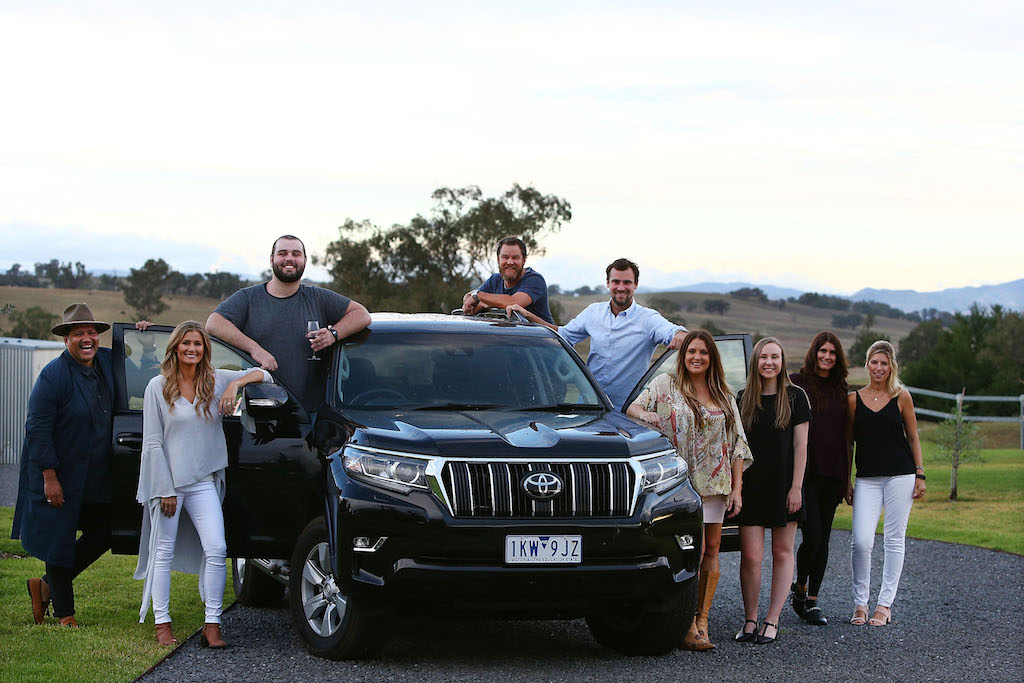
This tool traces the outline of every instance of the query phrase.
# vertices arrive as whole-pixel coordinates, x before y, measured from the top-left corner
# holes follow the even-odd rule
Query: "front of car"
[[[665,651],[686,629],[658,639],[648,631],[672,628],[692,614],[702,538],[701,501],[688,482],[686,464],[665,436],[616,412],[575,353],[547,329],[504,322],[434,316],[395,316],[374,321],[369,331],[347,342],[337,355],[332,411],[321,411],[321,419],[336,422],[338,435],[328,457],[330,511],[327,526],[336,553],[335,590],[352,601],[388,610],[546,618],[587,617],[594,635],[605,644],[629,652]]]

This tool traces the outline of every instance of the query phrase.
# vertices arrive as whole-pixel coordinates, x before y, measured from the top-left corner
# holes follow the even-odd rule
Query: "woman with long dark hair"
[[[739,397],[741,419],[753,456],[753,464],[743,473],[744,507],[735,520],[739,526],[741,553],[740,581],[746,621],[734,639],[740,642],[771,643],[777,639],[779,620],[793,575],[793,550],[798,520],[802,518],[802,491],[806,458],[808,423],[811,418],[810,404],[803,390],[791,384],[786,374],[785,354],[779,339],[765,336],[755,344],[745,387]],[[772,576],[769,607],[761,629],[757,631],[765,530],[771,529],[772,559]]]
[[[895,599],[904,559],[906,529],[913,500],[922,497],[927,489],[912,397],[898,378],[898,365],[892,343],[881,339],[872,344],[865,357],[870,383],[848,397],[848,432],[855,444],[856,481],[853,493],[852,552],[854,613],[850,623],[857,625],[865,624],[870,587],[871,554],[879,517],[884,510],[884,558],[881,586],[875,611],[867,622],[872,626],[884,626],[891,621],[891,607]]]
[[[804,481],[804,519],[802,527],[802,541],[797,552],[796,580],[792,587],[792,606],[798,616],[813,625],[825,625],[827,620],[817,602],[828,559],[829,542],[835,511],[842,500],[850,495],[851,458],[845,436],[848,384],[848,365],[841,342],[831,331],[822,331],[814,337],[805,356],[800,371],[789,376],[793,384],[804,389],[810,400],[813,418],[808,431],[807,466]]]
[[[740,512],[742,505],[742,474],[752,458],[739,416],[737,405],[726,381],[720,355],[712,336],[704,330],[693,330],[686,335],[677,355],[675,375],[665,374],[656,377],[629,406],[627,414],[657,426],[670,435],[679,453],[686,459],[692,485],[703,501],[704,529],[704,545],[699,577],[698,611],[682,646],[693,651],[714,649],[708,635],[709,612],[719,578],[719,555],[723,522],[727,513],[731,517]]]
[[[152,601],[158,642],[162,645],[174,645],[169,608],[171,569],[200,574],[199,591],[206,608],[201,645],[216,648],[226,647],[219,631],[226,577],[224,522],[221,506],[224,492],[224,471],[229,463],[221,416],[233,413],[240,387],[252,382],[272,381],[270,375],[261,369],[234,371],[213,369],[210,339],[202,323],[187,321],[177,326],[170,337],[160,373],[149,382],[144,395],[143,444],[137,499],[144,507],[143,527],[135,578],[146,580],[139,620],[143,624]],[[187,512],[186,522],[182,522],[182,511]]]

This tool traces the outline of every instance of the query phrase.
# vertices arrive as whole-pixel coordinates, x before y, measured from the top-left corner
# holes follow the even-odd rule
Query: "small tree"
[[[0,315],[6,316],[13,311],[15,307],[11,304],[5,302],[0,308]],[[0,328],[0,336],[4,335],[4,331],[3,328]]]
[[[890,336],[883,332],[879,332],[873,329],[875,318],[874,314],[868,313],[864,319],[863,327],[848,351],[847,356],[852,364],[857,365],[864,363],[866,354],[868,350],[874,342],[882,339],[891,341]]]
[[[963,406],[964,391],[957,395],[956,410],[953,416],[944,420],[940,425],[937,442],[940,452],[951,458],[951,474],[949,499],[955,501],[958,497],[958,468],[961,462],[972,461],[981,461],[980,450],[982,441],[977,429],[977,423],[966,421]]]
[[[13,326],[11,332],[12,337],[31,339],[48,339],[51,335],[51,329],[57,323],[59,316],[53,314],[38,306],[33,306],[21,311],[12,309],[8,316]]]
[[[677,301],[665,296],[657,296],[649,298],[648,305],[652,308],[654,308],[664,316],[667,317],[681,309],[681,304]]]
[[[123,288],[123,292],[126,303],[133,308],[136,316],[140,319],[151,320],[170,307],[161,300],[161,291],[171,267],[162,259],[148,259],[140,269],[131,268]]]
[[[716,313],[723,316],[728,311],[731,305],[726,299],[713,298],[715,299],[708,299],[703,302],[703,308],[709,313]]]

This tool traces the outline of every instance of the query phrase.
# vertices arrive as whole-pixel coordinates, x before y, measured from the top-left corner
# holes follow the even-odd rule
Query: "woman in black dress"
[[[803,390],[791,384],[786,372],[784,351],[776,338],[766,337],[755,344],[746,387],[739,395],[741,418],[754,459],[753,463],[743,474],[744,505],[736,520],[740,528],[741,564],[740,575],[746,622],[736,636],[736,641],[763,644],[774,642],[778,632],[778,622],[793,576],[793,551],[797,522],[801,519],[803,478],[805,469],[808,426],[811,415],[809,403]],[[772,581],[769,608],[761,629],[757,630],[765,528],[772,529]]]
[[[798,616],[813,625],[825,625],[827,620],[817,602],[827,563],[830,537],[835,511],[843,498],[851,496],[850,477],[851,459],[845,432],[848,384],[848,364],[840,341],[833,332],[823,331],[815,336],[806,354],[800,371],[790,375],[791,381],[806,391],[811,402],[813,418],[808,429],[807,467],[804,482],[804,520],[802,526],[802,541],[796,553],[796,580],[792,588],[793,594],[792,605]]]

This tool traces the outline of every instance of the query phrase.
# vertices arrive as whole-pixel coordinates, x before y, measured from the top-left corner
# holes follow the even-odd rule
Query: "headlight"
[[[393,454],[388,454],[360,449],[349,445],[345,450],[342,457],[343,465],[348,475],[364,482],[403,493],[407,493],[414,489],[428,489],[426,473],[427,460]]]
[[[688,470],[685,459],[674,451],[639,461],[643,471],[643,491],[652,490],[656,493],[661,493],[670,489],[686,479]]]

